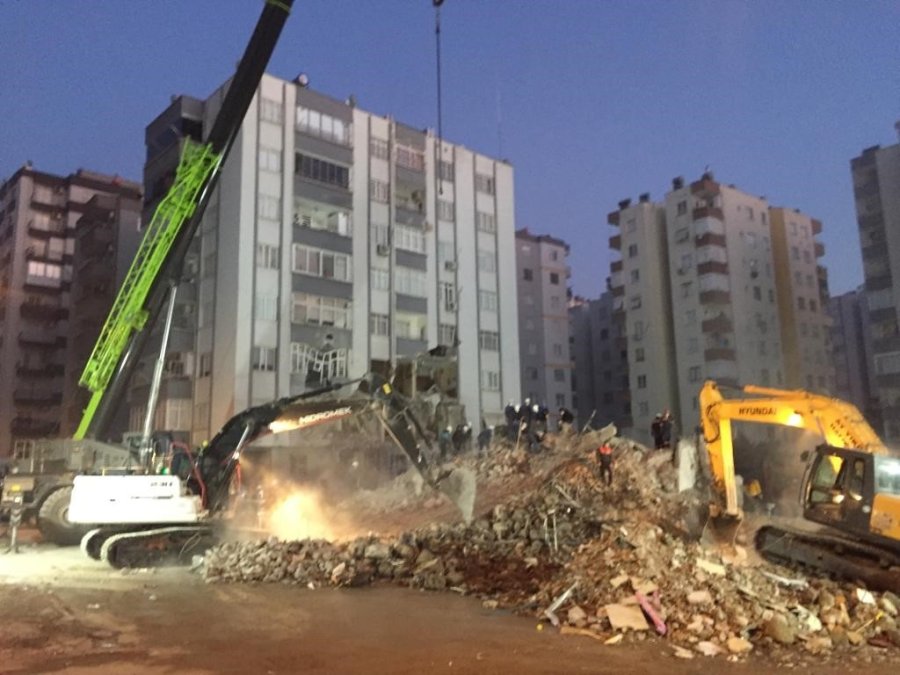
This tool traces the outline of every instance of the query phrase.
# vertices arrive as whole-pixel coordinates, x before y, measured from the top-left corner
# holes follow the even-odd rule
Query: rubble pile
[[[204,572],[208,581],[290,582],[315,587],[326,585],[353,586],[386,581],[432,590],[451,590],[483,598],[487,607],[507,607],[532,614],[568,631],[614,643],[624,640],[642,640],[654,634],[666,637],[677,657],[689,658],[722,654],[734,657],[761,650],[789,663],[796,655],[856,652],[871,660],[877,653],[900,655],[900,599],[890,593],[876,594],[854,586],[821,579],[803,579],[779,567],[749,561],[747,551],[738,545],[719,550],[705,547],[686,536],[696,497],[674,492],[675,478],[668,453],[653,453],[624,439],[614,439],[616,458],[613,484],[607,487],[599,482],[588,451],[597,444],[598,437],[576,437],[577,441],[556,450],[556,467],[549,463],[536,488],[513,495],[468,524],[435,524],[388,538],[372,535],[347,542],[301,541],[285,542],[274,540],[224,544],[208,553]],[[501,478],[520,472],[523,460],[507,453],[473,461],[480,478]]]

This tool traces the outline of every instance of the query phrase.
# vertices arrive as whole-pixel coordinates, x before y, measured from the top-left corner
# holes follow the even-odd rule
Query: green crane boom
[[[142,329],[148,317],[145,304],[153,284],[160,272],[177,234],[196,209],[200,192],[221,160],[221,156],[212,151],[211,146],[198,144],[186,139],[173,185],[157,207],[130,268],[125,278],[79,381],[81,385],[93,392],[75,434],[76,439],[83,439],[96,410],[117,367],[132,333]]]

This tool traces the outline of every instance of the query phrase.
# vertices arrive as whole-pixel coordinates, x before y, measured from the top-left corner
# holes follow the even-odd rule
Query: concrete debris
[[[602,485],[591,455],[601,435],[592,432],[553,440],[552,449],[534,455],[500,440],[484,457],[457,460],[477,472],[480,490],[500,496],[476,512],[471,524],[439,522],[391,536],[370,535],[342,541],[231,541],[207,552],[201,569],[207,582],[281,582],[316,588],[391,583],[419,589],[465,593],[479,598],[485,608],[508,608],[539,618],[539,631],[549,622],[565,633],[588,636],[609,643],[654,639],[650,629],[664,633],[677,658],[692,658],[699,655],[742,661],[749,652],[765,652],[789,665],[797,659],[862,652],[867,659],[879,649],[897,650],[899,597],[813,576],[802,579],[786,569],[755,560],[738,546],[722,551],[701,545],[692,515],[702,499],[696,492],[677,492],[677,477],[668,453],[657,453],[622,438],[613,438],[615,464],[613,485]],[[421,513],[423,502],[435,499],[446,514],[449,506],[426,487],[418,498],[396,486],[363,495],[354,505],[361,513],[372,514],[413,509]]]
[[[650,629],[643,612],[640,607],[636,605],[614,604],[608,604],[604,608],[611,627],[615,630],[626,630],[628,629],[640,631]]]

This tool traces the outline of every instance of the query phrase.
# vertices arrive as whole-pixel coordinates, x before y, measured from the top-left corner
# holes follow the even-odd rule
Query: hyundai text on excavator
[[[76,477],[69,514],[72,522],[95,525],[82,539],[82,550],[94,559],[103,560],[116,567],[146,566],[185,558],[219,541],[232,513],[232,483],[242,453],[256,438],[296,430],[370,411],[377,415],[389,437],[401,448],[428,485],[447,494],[460,509],[465,520],[471,520],[475,496],[475,477],[471,471],[460,468],[447,469],[433,464],[428,437],[409,407],[409,401],[394,391],[390,384],[376,373],[358,381],[317,390],[248,409],[232,417],[206,446],[194,453],[185,450],[170,457],[166,474]]]
[[[701,429],[709,460],[713,498],[710,508],[711,516],[720,519],[740,520],[743,516],[739,506],[734,462],[731,422],[739,421],[791,427],[818,434],[825,442],[799,456],[807,461],[800,489],[800,501],[804,519],[828,527],[815,531],[794,531],[771,525],[760,528],[756,535],[756,546],[763,556],[773,562],[811,567],[836,576],[862,581],[871,587],[900,591],[900,459],[887,448],[856,407],[846,402],[800,390],[784,390],[748,385],[739,389],[749,397],[725,399],[716,382],[706,381],[699,395]]]

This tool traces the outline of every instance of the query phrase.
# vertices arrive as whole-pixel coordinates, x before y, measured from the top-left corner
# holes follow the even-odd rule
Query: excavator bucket
[[[450,499],[458,508],[467,524],[471,522],[473,518],[476,494],[476,480],[475,473],[467,468],[458,467],[453,469],[437,483],[438,489]]]

